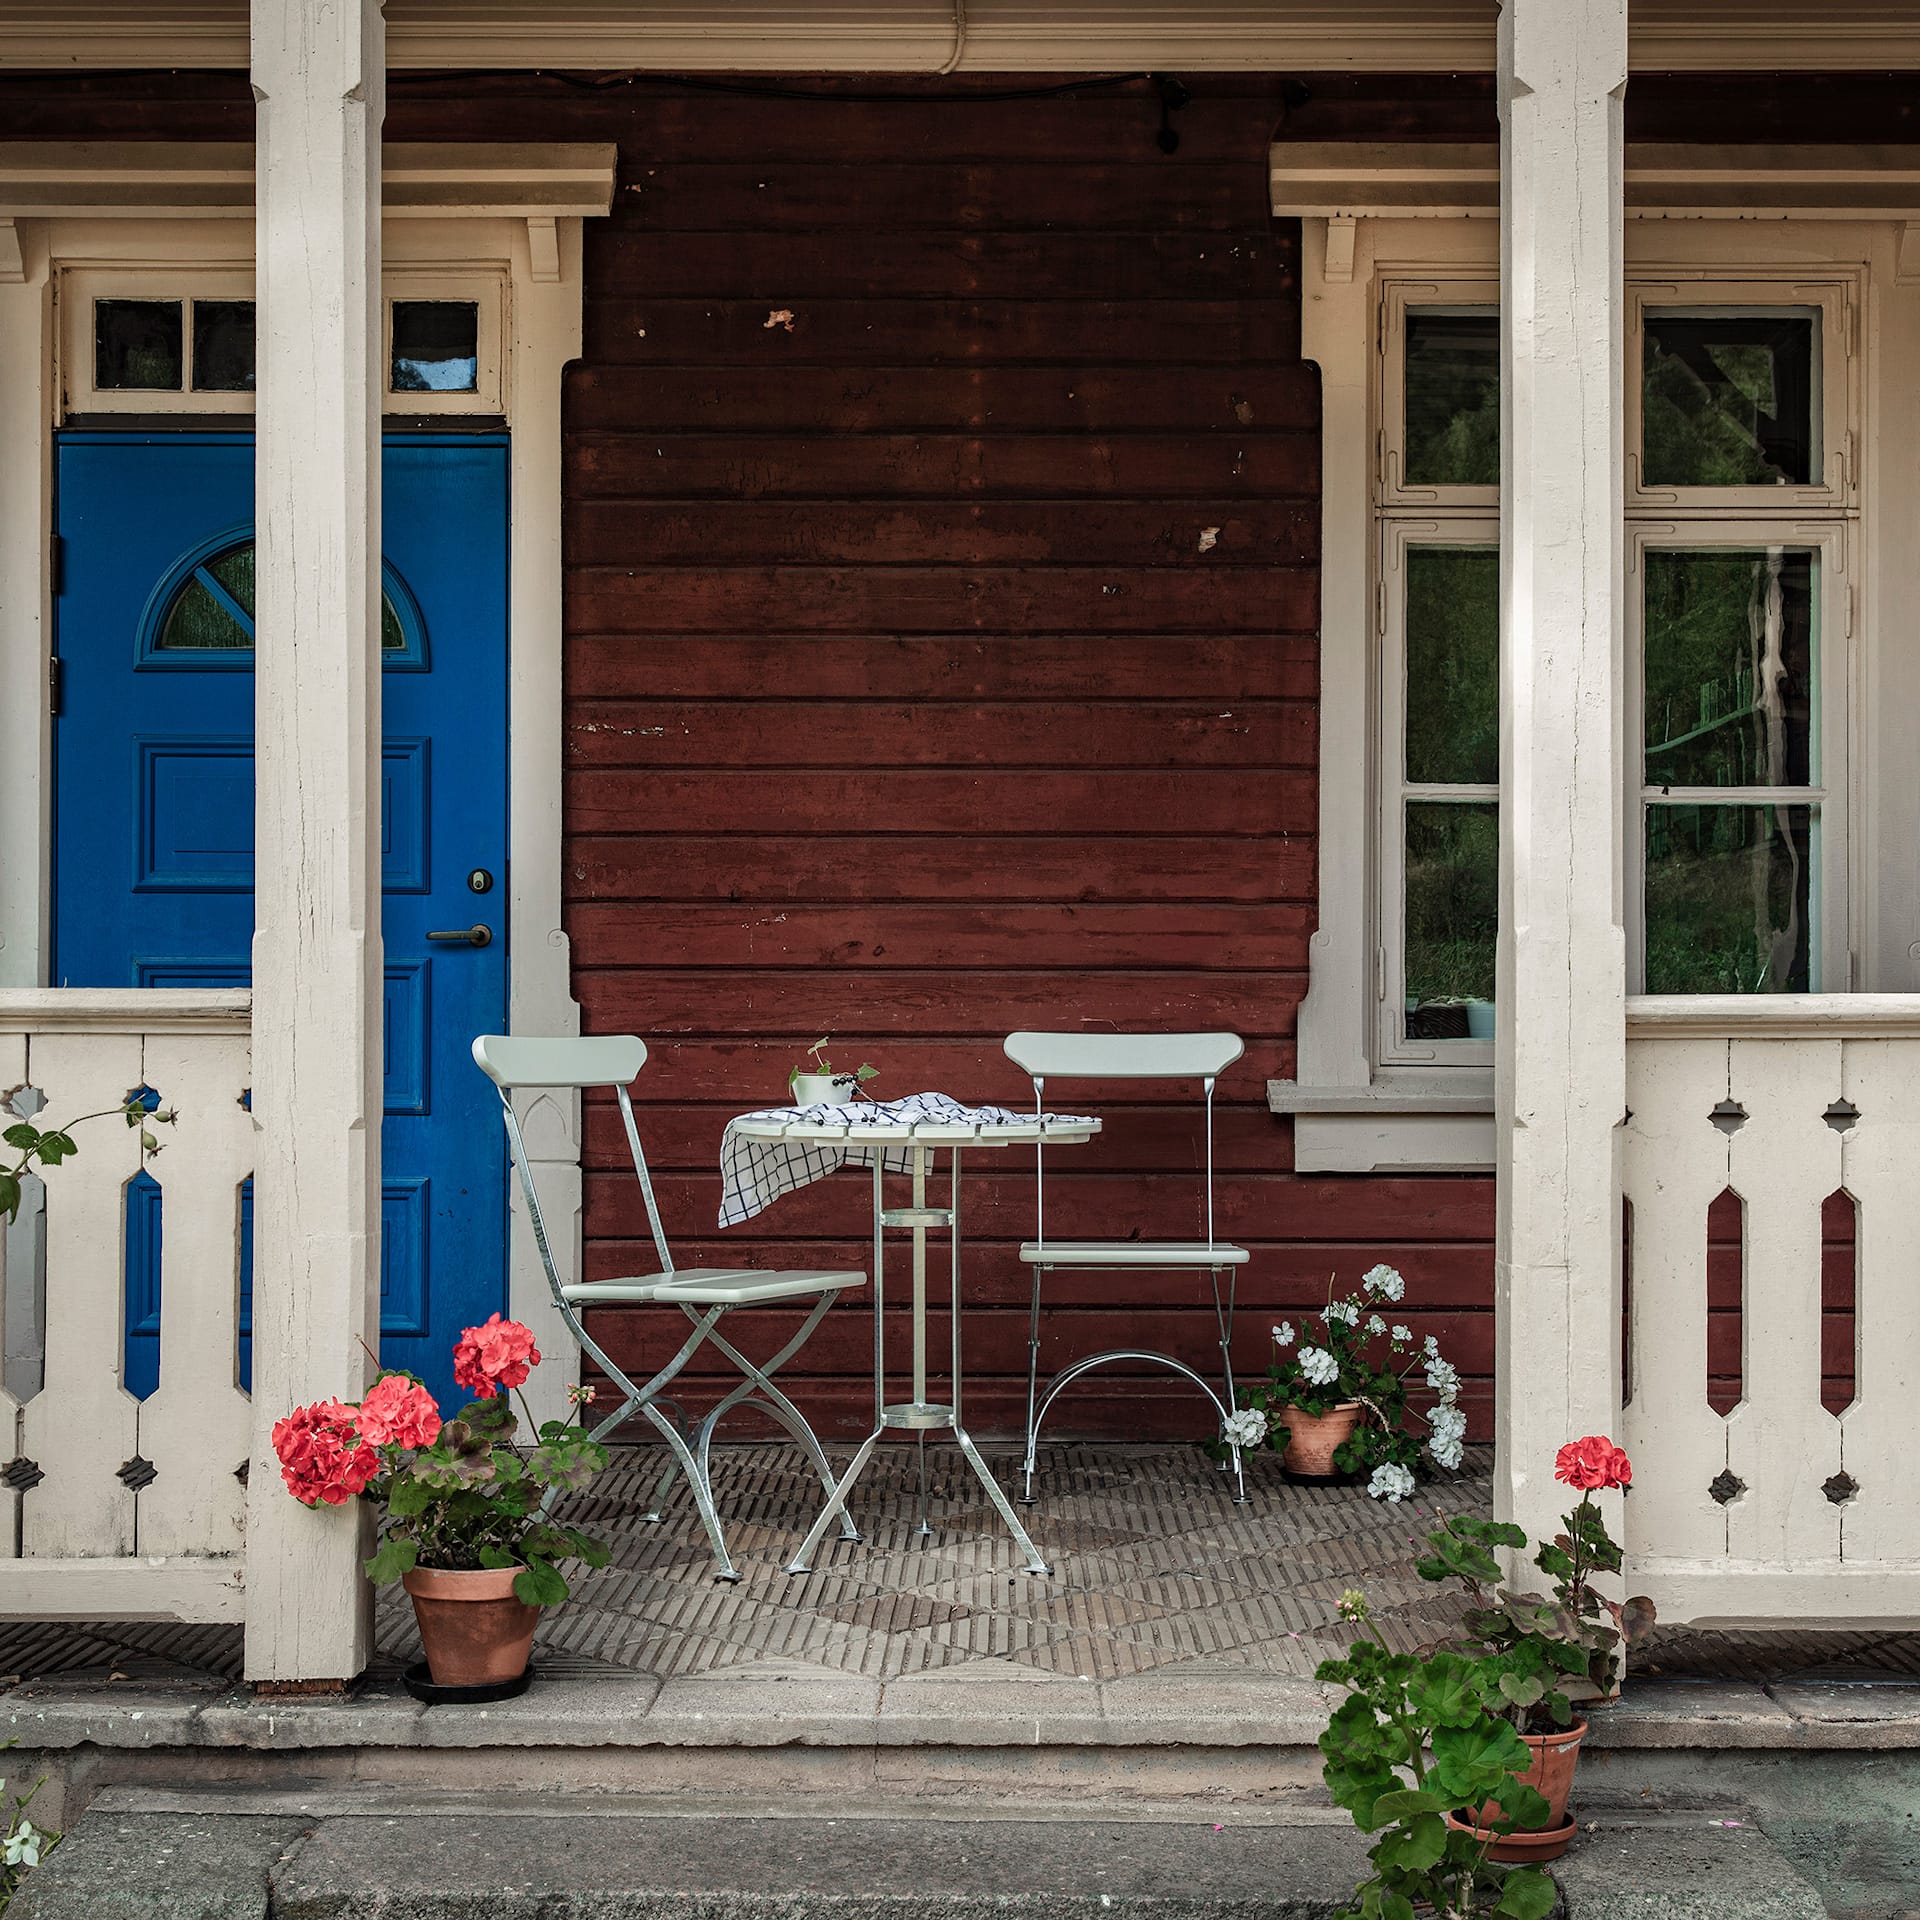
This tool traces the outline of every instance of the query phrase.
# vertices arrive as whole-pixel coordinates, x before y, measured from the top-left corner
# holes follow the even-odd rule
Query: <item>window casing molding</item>
[[[1920,444],[1920,308],[1908,229],[1892,220],[1835,219],[1687,222],[1628,220],[1623,328],[1629,543],[1729,545],[1732,527],[1794,513],[1811,531],[1788,542],[1823,551],[1821,633],[1828,652],[1821,752],[1846,772],[1837,812],[1844,872],[1831,872],[1822,928],[1823,983],[1884,991],[1920,988],[1920,878],[1906,873],[1897,850],[1920,826],[1920,772],[1900,744],[1897,712],[1920,713],[1920,664],[1874,646],[1874,608],[1909,604],[1920,591],[1920,542],[1877,532],[1920,524],[1920,478],[1892,450]],[[1491,1169],[1494,1157],[1491,1057],[1423,1060],[1386,1044],[1380,860],[1389,599],[1382,561],[1389,534],[1405,543],[1420,520],[1452,530],[1495,500],[1496,490],[1410,488],[1396,454],[1400,426],[1382,397],[1398,378],[1399,318],[1408,305],[1493,304],[1497,287],[1498,223],[1472,218],[1362,218],[1330,244],[1328,220],[1303,221],[1303,355],[1321,368],[1323,401],[1319,923],[1309,947],[1310,987],[1299,1014],[1295,1077],[1269,1084],[1270,1107],[1295,1117],[1296,1167],[1303,1172]],[[1708,311],[1790,305],[1820,312],[1819,483],[1802,488],[1675,489],[1638,485],[1641,317],[1649,305]],[[1623,744],[1638,775],[1638,579],[1629,575],[1631,686],[1619,689]],[[1843,638],[1848,654],[1836,696],[1833,651]],[[1638,819],[1628,837],[1633,873],[1639,873]]]
[[[505,342],[512,337],[510,275],[497,265],[449,261],[392,268],[382,275],[382,412],[410,417],[435,415],[503,417],[511,410]],[[54,270],[57,425],[71,419],[121,414],[141,417],[234,415],[238,427],[255,412],[255,392],[198,389],[185,366],[180,388],[99,388],[95,383],[94,327],[96,301],[118,299],[181,301],[184,315],[192,300],[254,300],[252,263],[239,267],[210,258],[192,264],[58,265]],[[395,301],[471,301],[478,310],[477,386],[471,391],[396,391],[392,385],[392,309]]]

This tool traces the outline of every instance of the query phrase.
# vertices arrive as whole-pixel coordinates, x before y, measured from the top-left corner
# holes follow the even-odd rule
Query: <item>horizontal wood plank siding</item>
[[[588,229],[586,351],[567,393],[568,928],[588,1022],[643,1032],[656,1050],[644,1084],[661,1194],[685,1259],[867,1264],[865,1185],[851,1177],[786,1198],[746,1228],[717,1232],[717,1139],[728,1114],[776,1099],[807,1041],[831,1030],[836,1060],[877,1062],[883,1095],[929,1088],[1020,1104],[1028,1089],[998,1045],[1014,1026],[1232,1026],[1249,1048],[1221,1086],[1219,1220],[1255,1251],[1242,1283],[1241,1363],[1263,1365],[1268,1326],[1384,1257],[1409,1273],[1409,1315],[1483,1384],[1490,1373],[1490,1181],[1296,1179],[1288,1125],[1265,1112],[1263,1079],[1288,1069],[1315,913],[1319,380],[1298,358],[1297,230],[1266,213],[1265,148],[1284,112],[1274,79],[1206,79],[1170,158],[1156,148],[1157,111],[1141,93],[938,106],[641,98],[582,110],[623,148],[615,216]],[[1097,1144],[1059,1153],[1049,1219],[1060,1233],[1189,1236],[1202,1225],[1194,1117],[1139,1087],[1077,1094],[1110,1122]],[[1013,1431],[1023,1392],[1026,1280],[1014,1247],[1032,1229],[1032,1163],[1026,1154],[973,1156],[967,1197],[970,1409],[979,1429]],[[1044,1356],[1145,1341],[1206,1366],[1212,1337],[1204,1277],[1104,1274],[1055,1278]],[[588,1273],[609,1276],[645,1257],[644,1228],[610,1112],[589,1114]],[[1091,1381],[1061,1408],[1066,1433],[1200,1433],[1200,1408],[1171,1381],[1122,1375]],[[871,1346],[865,1302],[844,1301],[789,1375],[842,1434],[862,1423]],[[637,1363],[662,1358],[671,1329],[607,1333]]]

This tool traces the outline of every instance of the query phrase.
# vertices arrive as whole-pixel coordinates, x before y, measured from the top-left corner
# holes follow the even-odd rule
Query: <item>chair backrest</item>
[[[499,1090],[507,1134],[536,1242],[557,1306],[571,1314],[560,1290],[563,1284],[548,1238],[533,1169],[513,1104],[513,1091],[611,1087],[618,1103],[662,1272],[671,1275],[674,1270],[628,1091],[649,1056],[644,1041],[633,1035],[562,1037],[480,1035],[472,1042],[472,1058]]]
[[[1015,1032],[1004,1041],[1005,1053],[1032,1076],[1106,1079],[1211,1078],[1242,1056],[1245,1047],[1239,1035],[1224,1032],[1186,1033]]]
[[[644,1041],[633,1035],[566,1037],[532,1037],[481,1034],[474,1040],[471,1054],[481,1069],[499,1087],[535,1088],[629,1086],[649,1057]]]
[[[1217,1075],[1245,1053],[1241,1036],[1228,1032],[1174,1033],[1066,1032],[1020,1031],[1006,1037],[1004,1052],[1033,1079],[1036,1112],[1044,1111],[1044,1091],[1047,1078],[1130,1080],[1169,1079],[1198,1080],[1204,1105],[1204,1190],[1208,1247],[1215,1243],[1213,1096]],[[1045,1242],[1044,1191],[1045,1148],[1043,1142],[1036,1145],[1036,1242]]]

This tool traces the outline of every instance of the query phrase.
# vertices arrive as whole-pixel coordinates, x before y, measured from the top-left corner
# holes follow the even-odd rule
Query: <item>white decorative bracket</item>
[[[21,284],[26,278],[20,235],[16,221],[10,217],[0,217],[0,283]]]
[[[1357,224],[1352,216],[1337,215],[1328,219],[1323,278],[1330,283],[1347,284],[1351,282],[1353,273]]]
[[[537,283],[557,283],[561,277],[556,219],[551,216],[529,216],[527,223],[531,279]]]

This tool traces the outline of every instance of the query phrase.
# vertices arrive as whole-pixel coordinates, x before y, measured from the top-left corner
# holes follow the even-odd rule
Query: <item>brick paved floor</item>
[[[1392,1643],[1410,1648],[1448,1632],[1458,1605],[1412,1573],[1412,1548],[1439,1512],[1486,1511],[1491,1452],[1472,1449],[1462,1474],[1427,1485],[1401,1507],[1372,1502],[1361,1491],[1285,1485],[1270,1455],[1249,1464],[1249,1503],[1232,1505],[1229,1480],[1191,1446],[1056,1445],[1045,1449],[1036,1505],[1022,1513],[1055,1574],[1035,1579],[954,1449],[929,1444],[931,1537],[914,1534],[915,1449],[903,1442],[885,1448],[855,1493],[862,1545],[830,1540],[806,1577],[782,1571],[819,1505],[820,1488],[787,1447],[738,1445],[716,1454],[716,1493],[742,1580],[716,1583],[702,1531],[682,1485],[675,1485],[658,1525],[644,1520],[662,1455],[656,1448],[626,1450],[566,1515],[609,1540],[614,1564],[574,1578],[574,1601],[544,1617],[535,1657],[548,1675],[624,1669],[691,1676],[772,1661],[883,1680],[976,1662],[1101,1680],[1192,1663],[1208,1670],[1306,1676],[1349,1638],[1336,1615],[1341,1592],[1362,1586]],[[0,1678],[59,1672],[239,1675],[238,1628],[0,1623]],[[1856,1677],[1920,1674],[1920,1634],[1663,1631],[1637,1669],[1761,1681],[1815,1669]],[[418,1657],[410,1607],[397,1587],[381,1593],[376,1613],[377,1669],[390,1671]],[[987,1449],[1004,1485],[1013,1484],[1013,1449]]]

